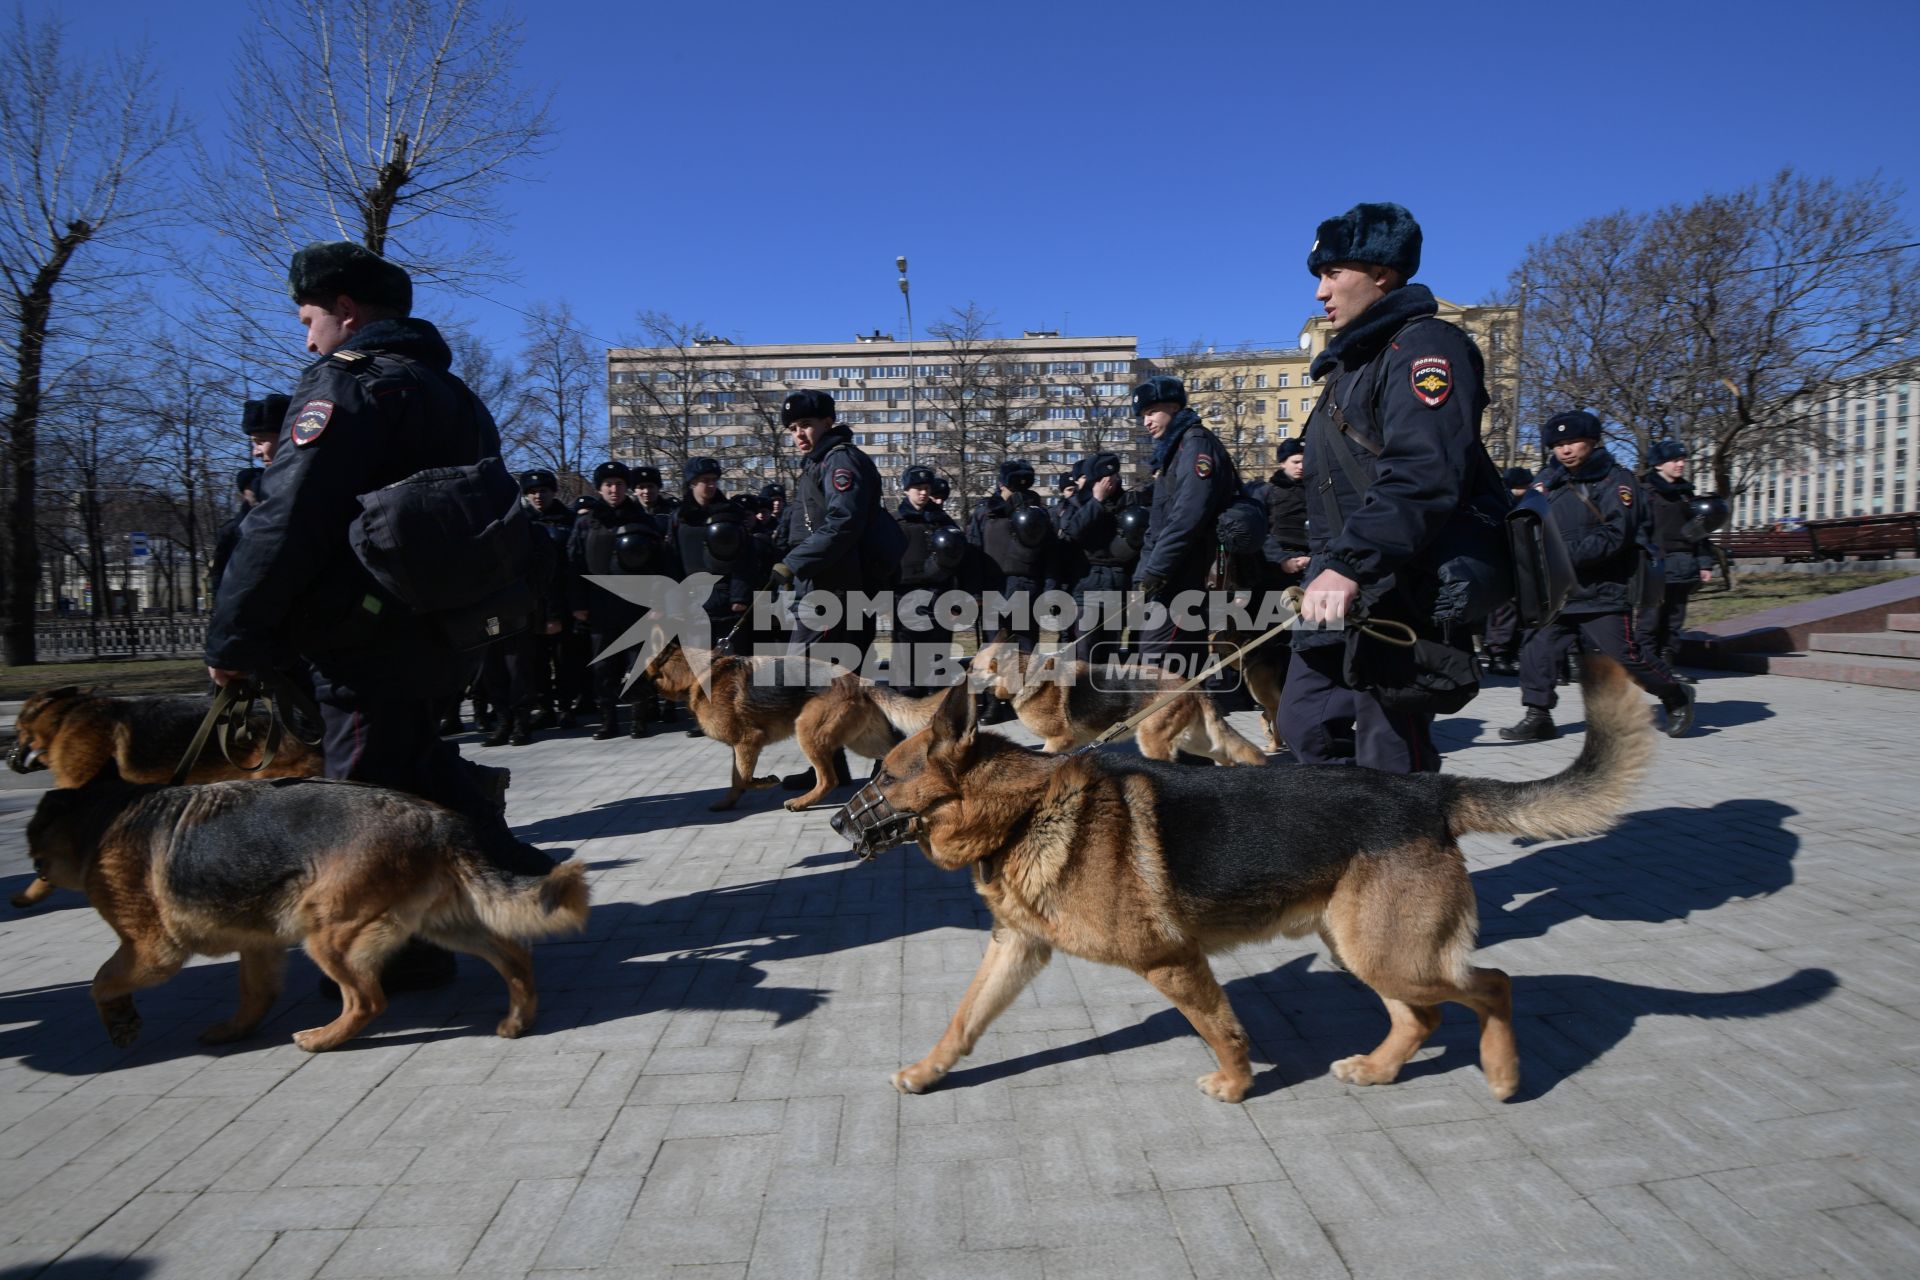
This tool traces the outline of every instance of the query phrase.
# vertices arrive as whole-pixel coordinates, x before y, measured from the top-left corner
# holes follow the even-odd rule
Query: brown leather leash
[[[288,709],[302,712],[314,725],[320,722],[317,706],[287,678],[274,672],[265,676],[233,681],[219,689],[172,777],[172,785],[183,785],[199,759],[209,739],[217,735],[221,751],[231,765],[244,772],[257,772],[270,766],[288,734],[312,747],[319,745],[319,736],[310,740],[286,725]],[[257,742],[253,719],[256,708],[264,708],[267,724],[257,764],[242,764],[237,756],[250,752]]]

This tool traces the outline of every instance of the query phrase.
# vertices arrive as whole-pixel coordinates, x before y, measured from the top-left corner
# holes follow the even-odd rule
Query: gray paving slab
[[[1526,1086],[1505,1105],[1486,1094],[1470,1016],[1454,1010],[1396,1085],[1363,1090],[1331,1078],[1329,1062],[1370,1046],[1385,1028],[1378,1001],[1309,945],[1279,939],[1219,957],[1217,969],[1255,1040],[1256,1090],[1242,1107],[1213,1103],[1192,1087],[1210,1057],[1182,1020],[1134,975],[1059,957],[934,1094],[903,1099],[886,1079],[938,1037],[980,957],[985,916],[968,883],[902,851],[869,865],[850,860],[821,812],[790,816],[764,791],[727,816],[705,812],[728,774],[724,749],[672,733],[599,745],[581,733],[471,754],[514,769],[510,815],[525,836],[587,863],[596,904],[586,933],[537,948],[542,1022],[519,1042],[491,1036],[505,997],[493,973],[466,961],[453,988],[398,998],[365,1038],[332,1055],[302,1055],[288,1037],[329,1017],[304,956],[292,959],[284,1001],[252,1042],[212,1051],[193,1039],[235,999],[232,960],[201,960],[141,999],[145,1038],[125,1052],[108,1046],[86,993],[113,937],[74,894],[0,919],[0,1267],[10,1276],[1036,1276],[1908,1276],[1920,1271],[1920,793],[1911,747],[1920,694],[1762,676],[1705,675],[1699,735],[1658,744],[1655,767],[1619,828],[1599,838],[1547,843],[1474,836],[1464,846],[1481,904],[1483,960],[1513,974]],[[1493,733],[1519,716],[1517,691],[1501,683],[1439,728],[1452,771],[1508,779],[1542,776],[1572,761],[1582,737],[1577,696],[1562,705],[1562,740],[1514,747]],[[0,776],[0,890],[25,882],[24,829],[42,780]],[[802,762],[785,744],[761,767],[790,772]]]

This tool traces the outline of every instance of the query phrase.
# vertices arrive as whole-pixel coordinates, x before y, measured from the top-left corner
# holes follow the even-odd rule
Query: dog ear
[[[963,681],[950,687],[935,713],[929,725],[936,743],[949,744],[965,749],[971,747],[974,738],[976,723],[974,695],[969,682]]]

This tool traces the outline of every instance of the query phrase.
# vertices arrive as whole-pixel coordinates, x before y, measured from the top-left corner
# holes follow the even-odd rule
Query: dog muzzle
[[[920,815],[898,809],[884,797],[874,783],[869,782],[861,788],[831,820],[833,831],[852,842],[854,852],[863,860],[871,860],[878,854],[899,845],[919,840],[925,829]]]
[[[30,748],[24,740],[17,739],[8,757],[8,765],[13,771],[24,774],[47,767],[38,748]]]

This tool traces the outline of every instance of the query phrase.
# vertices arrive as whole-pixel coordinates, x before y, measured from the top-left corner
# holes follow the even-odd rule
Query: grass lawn
[[[1688,626],[1694,626],[1743,616],[1782,606],[1816,600],[1884,582],[1917,578],[1914,574],[1895,572],[1871,572],[1824,574],[1778,573],[1742,573],[1736,568],[1736,589],[1730,593],[1694,594],[1688,609]]]
[[[0,666],[0,700],[18,701],[42,690],[67,685],[90,686],[116,694],[141,694],[160,693],[193,694],[204,692],[207,686],[205,663],[196,659],[172,658],[164,659],[112,659],[38,664],[24,667]]]

